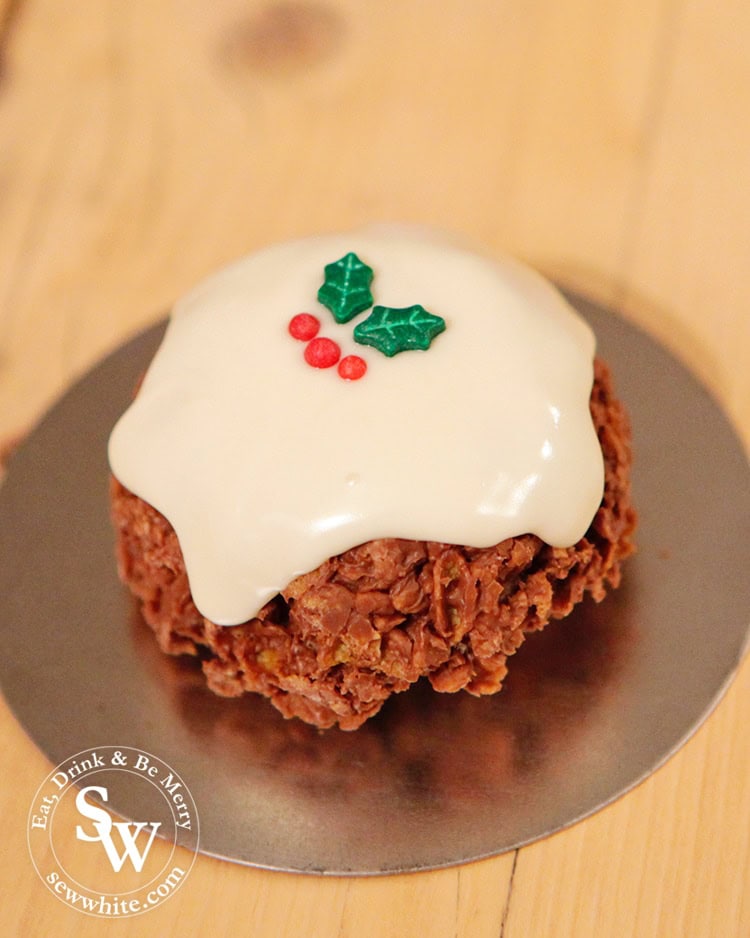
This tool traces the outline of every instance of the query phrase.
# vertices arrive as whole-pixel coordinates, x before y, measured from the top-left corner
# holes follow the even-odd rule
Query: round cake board
[[[122,346],[73,386],[17,449],[0,492],[0,680],[6,699],[30,737],[54,764],[90,747],[122,745],[153,753],[181,774],[200,813],[201,851],[230,860],[270,869],[335,874],[370,874],[430,869],[494,855],[550,834],[596,811],[642,781],[679,748],[708,715],[733,677],[746,647],[750,609],[747,533],[750,528],[750,475],[744,450],[719,407],[684,367],[657,343],[616,315],[576,296],[570,298],[597,333],[599,353],[612,365],[617,393],[628,406],[634,430],[634,500],[639,513],[638,553],[625,563],[623,584],[600,604],[585,601],[569,618],[531,636],[510,663],[506,688],[493,698],[438,694],[422,684],[390,700],[380,714],[356,732],[320,731],[282,718],[263,698],[221,699],[208,691],[196,661],[163,656],[116,573],[108,505],[107,438],[164,333],[162,323]],[[139,816],[138,785],[111,791],[109,807],[129,820]]]

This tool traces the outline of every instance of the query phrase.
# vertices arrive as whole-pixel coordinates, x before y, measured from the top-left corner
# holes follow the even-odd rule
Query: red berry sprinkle
[[[293,338],[304,341],[308,341],[314,338],[317,334],[320,328],[320,320],[315,316],[308,313],[299,313],[290,320],[288,327],[288,331]]]
[[[341,378],[348,380],[357,380],[363,376],[367,369],[367,364],[364,359],[356,355],[348,355],[339,362],[337,370]]]
[[[339,345],[331,339],[323,337],[318,337],[312,339],[307,345],[304,352],[305,361],[310,365],[317,368],[326,368],[331,367],[338,362],[341,354]]]

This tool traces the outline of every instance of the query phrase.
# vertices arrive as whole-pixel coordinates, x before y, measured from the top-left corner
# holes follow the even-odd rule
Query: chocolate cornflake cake
[[[622,560],[631,553],[635,516],[630,497],[631,436],[626,412],[614,395],[608,367],[595,356],[592,332],[550,285],[515,262],[489,260],[423,233],[398,229],[307,239],[262,251],[202,285],[176,307],[164,343],[110,442],[112,510],[120,575],[141,603],[142,613],[165,653],[199,656],[210,689],[222,696],[262,693],[283,714],[325,728],[357,729],[389,699],[425,676],[436,691],[493,694],[501,688],[510,657],[529,633],[568,615],[587,593],[597,601],[620,582]]]

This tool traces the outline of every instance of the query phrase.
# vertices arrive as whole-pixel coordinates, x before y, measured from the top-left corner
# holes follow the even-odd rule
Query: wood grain
[[[595,298],[616,304],[688,362],[725,405],[746,442],[750,439],[750,278],[745,274],[750,248],[750,63],[746,52],[750,7],[739,0],[655,0],[622,5],[611,0],[551,0],[373,4],[358,0],[315,2],[80,0],[74,13],[54,0],[0,0],[0,440],[26,429],[75,377],[126,336],[162,314],[172,300],[214,267],[270,240],[376,220],[403,220],[446,225],[494,249],[508,249]],[[427,874],[368,879],[320,879],[257,871],[200,857],[180,894],[147,915],[107,925],[67,909],[42,887],[28,859],[23,830],[32,795],[50,768],[3,704],[0,714],[3,760],[0,810],[2,826],[0,930],[5,936],[252,934],[256,936],[520,936],[740,938],[750,933],[750,746],[750,668],[746,663],[723,702],[702,729],[668,764],[626,797],[568,831],[500,858]]]

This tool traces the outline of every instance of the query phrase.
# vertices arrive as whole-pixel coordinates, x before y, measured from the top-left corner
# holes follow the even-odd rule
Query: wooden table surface
[[[382,219],[437,223],[524,258],[555,278],[617,308],[661,340],[712,388],[746,443],[750,440],[750,5],[744,0],[635,0],[630,4],[607,0],[400,0],[391,4],[353,0],[99,0],[0,0],[0,441],[27,430],[72,380],[133,332],[159,317],[175,298],[211,269],[271,240]],[[258,871],[200,856],[183,888],[162,907],[136,918],[106,922],[69,909],[45,890],[29,860],[23,829],[32,796],[51,767],[1,701],[0,935],[114,935],[390,936],[720,938],[750,935],[750,662],[746,662],[725,698],[696,736],[655,775],[604,811],[562,833],[498,858],[431,873],[364,879],[314,878]]]

